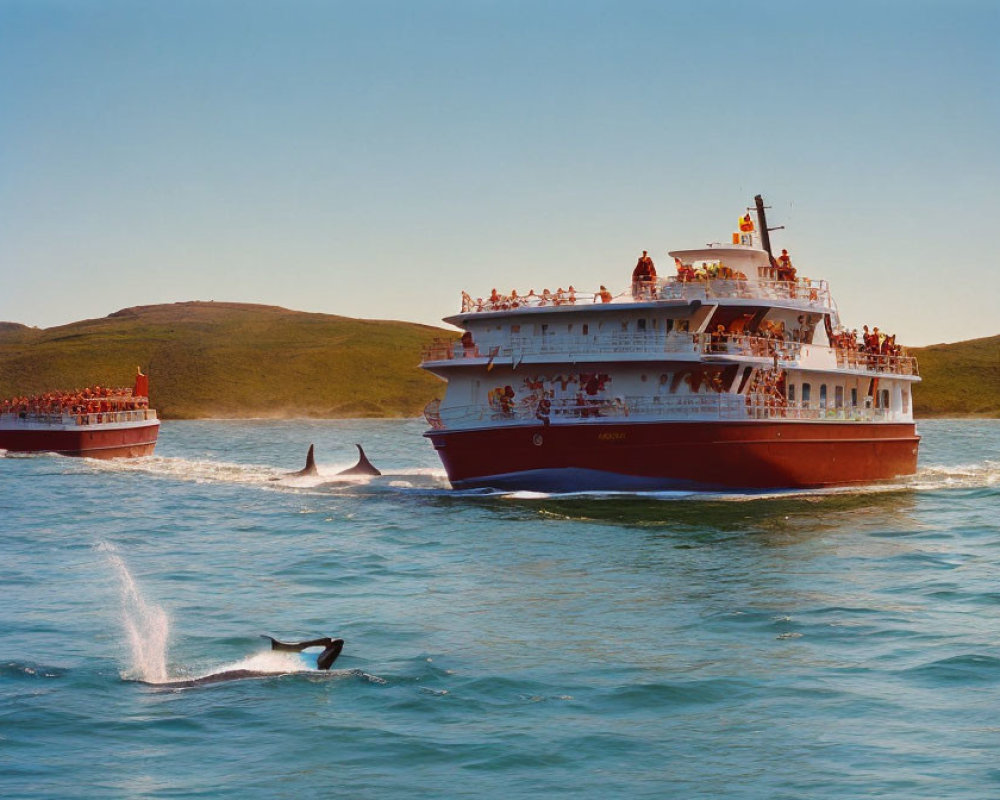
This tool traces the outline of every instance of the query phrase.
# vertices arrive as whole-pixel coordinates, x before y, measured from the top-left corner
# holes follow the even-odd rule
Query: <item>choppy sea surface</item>
[[[986,798],[1000,795],[1000,421],[921,421],[920,470],[913,478],[863,489],[769,494],[573,494],[452,492],[418,421],[166,422],[154,458],[114,463],[45,456],[0,457],[0,796],[7,798],[421,798]],[[270,652],[260,633],[290,639],[341,636],[347,645],[330,673],[315,672],[295,654]],[[256,670],[266,676],[179,690],[155,685],[235,669]],[[355,461],[354,442],[361,442],[383,477],[343,480],[335,474]],[[321,475],[290,478],[314,441]]]

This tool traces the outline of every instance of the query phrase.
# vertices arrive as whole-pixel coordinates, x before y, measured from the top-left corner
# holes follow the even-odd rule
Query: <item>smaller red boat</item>
[[[59,391],[0,400],[0,449],[9,452],[51,452],[63,455],[106,459],[148,456],[154,452],[160,423],[155,410],[149,408],[148,378],[139,370],[132,388],[91,387],[70,392]]]

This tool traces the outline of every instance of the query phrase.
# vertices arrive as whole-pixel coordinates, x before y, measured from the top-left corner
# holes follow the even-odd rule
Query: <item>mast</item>
[[[773,256],[766,219],[764,203],[761,195],[759,194],[754,197],[755,202],[762,243],[773,263]]]

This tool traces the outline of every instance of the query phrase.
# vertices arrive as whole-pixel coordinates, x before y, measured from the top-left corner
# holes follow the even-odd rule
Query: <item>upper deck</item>
[[[837,314],[827,281],[807,278],[782,279],[778,270],[769,263],[767,253],[753,248],[732,246],[671,253],[678,265],[678,274],[641,282],[614,293],[602,287],[597,293],[577,292],[572,285],[566,290],[521,293],[515,290],[505,295],[494,290],[487,298],[473,298],[463,291],[461,313],[447,317],[445,321],[460,327],[467,321],[485,315],[506,316],[586,310],[608,312],[624,310],[622,306],[682,305],[694,302],[725,302],[735,305],[774,305],[797,310]]]

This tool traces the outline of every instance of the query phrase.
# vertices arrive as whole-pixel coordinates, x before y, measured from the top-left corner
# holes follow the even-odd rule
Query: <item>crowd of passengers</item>
[[[903,355],[903,348],[896,343],[896,334],[888,335],[880,331],[876,325],[870,332],[868,326],[864,325],[860,336],[857,329],[835,333],[831,344],[836,348],[852,355],[856,354],[863,360],[870,362],[881,360],[879,357],[895,358]]]
[[[42,394],[21,396],[0,400],[0,413],[23,416],[30,414],[71,414],[75,415],[104,413],[114,411],[139,410],[148,408],[148,397],[133,396],[133,389],[129,387],[102,387],[98,385],[93,387],[67,392],[56,391]]]
[[[774,355],[780,345],[787,343],[811,343],[817,319],[812,315],[799,315],[796,328],[788,329],[783,321],[771,320],[764,320],[759,323],[757,330],[752,333],[746,331],[745,326],[749,321],[749,317],[743,317],[733,321],[729,325],[717,324],[710,334],[710,349],[717,352],[725,351],[727,342],[735,341],[744,345],[755,355]]]
[[[525,294],[519,294],[516,289],[505,295],[493,288],[489,297],[473,299],[468,293],[462,292],[462,312],[510,310],[525,306],[534,307],[572,305],[589,298],[593,302],[610,303],[613,297],[609,290],[603,285],[592,295],[579,295],[571,284],[568,289],[559,288],[553,292],[546,288],[537,294],[533,288]]]

